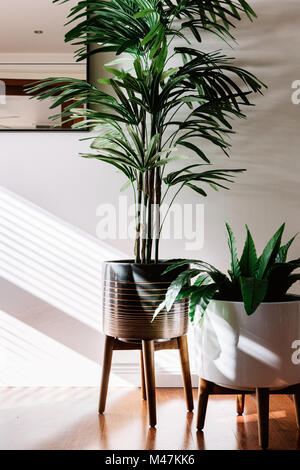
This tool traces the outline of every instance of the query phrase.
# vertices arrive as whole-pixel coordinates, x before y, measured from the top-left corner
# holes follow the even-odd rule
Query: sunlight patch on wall
[[[96,329],[100,329],[99,315],[101,311],[101,262],[106,259],[116,259],[125,255],[123,254],[54,216],[48,212],[3,188],[0,188],[0,275],[4,278],[91,327]]]
[[[0,310],[0,386],[27,386],[31,387],[42,386],[79,386],[99,386],[101,369],[100,365],[27,325],[4,312]],[[120,378],[112,373],[110,382],[112,386],[123,386],[128,384],[124,378]]]

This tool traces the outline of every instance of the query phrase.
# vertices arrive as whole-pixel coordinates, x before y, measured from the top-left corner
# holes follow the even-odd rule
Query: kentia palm
[[[230,146],[227,136],[233,133],[231,118],[245,118],[241,107],[250,105],[249,94],[260,92],[265,85],[249,72],[233,65],[230,60],[220,52],[205,53],[200,50],[203,33],[213,33],[226,42],[234,39],[231,33],[235,20],[240,20],[243,13],[251,20],[256,15],[245,0],[192,0],[168,0],[163,2],[155,0],[97,0],[80,2],[71,9],[69,24],[76,24],[66,35],[66,41],[79,46],[75,56],[79,62],[94,54],[113,53],[118,57],[103,68],[112,74],[112,78],[99,80],[100,84],[110,85],[111,93],[104,92],[93,85],[81,80],[65,78],[50,78],[36,83],[30,90],[38,100],[53,98],[53,108],[70,102],[63,112],[56,115],[52,119],[62,118],[65,122],[84,117],[84,121],[72,126],[78,129],[88,126],[97,134],[90,146],[96,153],[83,153],[81,157],[92,158],[111,164],[125,175],[134,192],[136,207],[135,263],[149,263],[159,261],[159,239],[162,227],[160,212],[161,205],[170,189],[174,191],[170,205],[184,186],[194,190],[201,196],[207,196],[204,186],[208,184],[215,189],[224,188],[241,169],[215,169],[203,167],[211,164],[208,154],[201,146],[201,142],[208,141],[226,154]],[[180,153],[186,150],[194,154],[201,162],[186,165],[179,170],[166,173],[169,163],[185,157]],[[177,37],[187,46],[173,47],[172,41]],[[123,62],[131,62],[129,69],[117,69]],[[182,64],[169,68],[170,59]],[[187,38],[189,32],[193,38],[193,48]],[[179,118],[179,111],[185,115],[184,121]],[[54,0],[63,4],[69,0]]]
[[[103,331],[106,336],[105,355],[99,412],[104,411],[112,350],[116,338],[142,341],[150,422],[152,426],[156,424],[153,379],[154,375],[153,364],[154,340],[180,338],[181,357],[186,357],[185,336],[188,325],[188,299],[178,300],[166,316],[165,311],[158,314],[155,322],[151,322],[154,312],[163,299],[170,284],[184,268],[180,267],[165,276],[160,276],[167,266],[159,260],[159,239],[163,223],[160,219],[161,206],[173,191],[169,207],[183,188],[187,187],[202,196],[206,196],[205,184],[215,189],[224,188],[240,170],[214,169],[209,166],[211,162],[201,143],[207,142],[226,154],[230,146],[228,136],[233,133],[231,118],[244,118],[242,107],[250,105],[249,94],[262,91],[264,84],[249,72],[237,67],[220,52],[207,53],[200,50],[202,34],[210,32],[227,41],[234,39],[229,31],[244,12],[250,20],[256,15],[245,0],[108,0],[79,1],[71,10],[70,21],[73,27],[66,35],[66,41],[78,45],[77,60],[81,61],[94,54],[112,53],[117,57],[103,68],[113,76],[98,82],[111,88],[109,93],[81,80],[62,78],[51,78],[37,83],[31,90],[39,100],[53,98],[53,108],[65,104],[65,111],[56,115],[66,121],[84,117],[86,121],[77,123],[73,127],[79,129],[87,126],[96,133],[91,146],[94,153],[83,153],[84,158],[94,158],[112,165],[125,175],[134,192],[136,205],[136,226],[135,261],[106,262],[104,266],[103,313]],[[181,152],[192,152],[198,160],[184,165],[177,171],[168,170],[170,162],[182,158]],[[130,68],[119,69],[125,55]],[[174,38],[182,42],[181,47],[173,47]],[[193,45],[186,39],[190,33],[193,39]],[[184,362],[185,378],[189,375]],[[192,411],[192,399],[187,408]],[[171,67],[170,60],[177,66]]]

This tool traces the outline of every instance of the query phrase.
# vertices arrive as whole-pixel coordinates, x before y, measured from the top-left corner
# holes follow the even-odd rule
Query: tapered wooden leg
[[[145,374],[146,390],[148,406],[149,419],[149,423],[151,427],[155,427],[157,422],[156,415],[156,396],[155,383],[154,360],[154,340],[143,340],[142,345],[144,364]]]
[[[100,414],[104,413],[106,402],[108,386],[111,367],[112,357],[115,339],[109,336],[105,336],[105,344],[103,364],[102,373],[101,385],[100,390],[99,407],[98,409]]]
[[[300,428],[300,384],[299,386],[298,384],[296,393],[294,394],[294,398],[295,408],[296,416],[297,426],[299,430]]]
[[[245,394],[238,394],[237,397],[237,403],[236,401],[237,409],[237,413],[238,415],[242,415],[244,411],[245,398]]]
[[[182,374],[185,394],[187,410],[190,412],[193,411],[194,407],[192,389],[190,369],[187,338],[186,336],[182,336],[177,338],[180,355]]]
[[[204,426],[207,406],[209,395],[212,390],[213,385],[211,382],[207,381],[204,379],[200,378],[199,387],[198,403],[197,422],[197,428],[200,432],[202,430]]]
[[[142,396],[143,400],[146,400],[147,398],[145,383],[145,376],[144,367],[143,352],[144,351],[140,350],[140,356],[141,374],[141,386]]]
[[[262,448],[265,449],[268,447],[269,435],[269,389],[265,388],[257,388],[256,391],[257,404],[258,418],[258,425],[259,443]]]

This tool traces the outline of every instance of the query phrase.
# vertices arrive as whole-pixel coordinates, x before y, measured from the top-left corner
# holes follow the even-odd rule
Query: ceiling
[[[68,27],[64,27],[67,15],[71,7],[79,1],[73,0],[61,5],[52,3],[52,0],[0,0],[0,53],[67,53],[71,51],[70,45],[64,44],[64,35]],[[38,35],[33,33],[36,30],[41,30],[45,33]]]

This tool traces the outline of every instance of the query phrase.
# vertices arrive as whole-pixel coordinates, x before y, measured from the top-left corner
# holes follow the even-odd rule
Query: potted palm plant
[[[295,237],[281,245],[284,223],[272,237],[258,258],[255,245],[248,227],[246,239],[242,255],[238,258],[235,236],[227,223],[228,240],[231,256],[231,267],[227,275],[208,263],[200,260],[178,260],[166,269],[168,273],[191,262],[195,266],[184,271],[171,283],[163,306],[169,310],[174,300],[190,296],[190,315],[195,327],[197,360],[199,376],[208,381],[230,389],[251,390],[255,388],[278,389],[299,384],[300,372],[300,362],[293,358],[293,348],[296,348],[300,337],[300,295],[287,293],[291,286],[300,279],[299,273],[295,272],[300,266],[300,258],[287,261],[288,250]]]
[[[230,118],[244,118],[243,107],[250,105],[249,95],[261,91],[265,85],[252,74],[236,65],[218,50],[210,53],[200,51],[203,33],[215,34],[226,42],[234,39],[231,32],[237,22],[246,14],[251,21],[256,15],[246,0],[165,0],[95,0],[80,2],[72,8],[69,16],[70,30],[66,35],[66,41],[78,45],[76,56],[78,61],[109,52],[116,56],[104,68],[112,77],[98,80],[97,85],[70,78],[50,78],[36,83],[28,90],[37,100],[53,99],[52,109],[65,103],[63,113],[56,114],[53,119],[61,118],[65,121],[77,121],[72,128],[81,129],[88,127],[95,135],[91,143],[92,152],[80,155],[110,164],[123,173],[132,188],[136,205],[136,235],[133,260],[106,262],[104,268],[104,333],[115,337],[163,339],[182,335],[187,331],[187,300],[177,300],[167,316],[161,311],[155,323],[151,322],[154,311],[163,298],[170,283],[181,272],[181,266],[162,280],[161,273],[167,268],[159,255],[159,241],[162,227],[161,206],[171,194],[170,205],[185,187],[203,197],[207,196],[205,185],[216,190],[224,188],[241,169],[213,169],[208,155],[201,147],[201,142],[208,141],[227,156],[230,145],[228,138],[233,132]],[[185,163],[177,170],[168,170],[171,163],[184,157],[182,151],[198,159],[191,163]],[[186,43],[179,47],[172,46],[176,38]],[[170,68],[170,59],[178,65]],[[108,92],[100,88],[104,83]],[[63,3],[69,0],[53,0]]]

